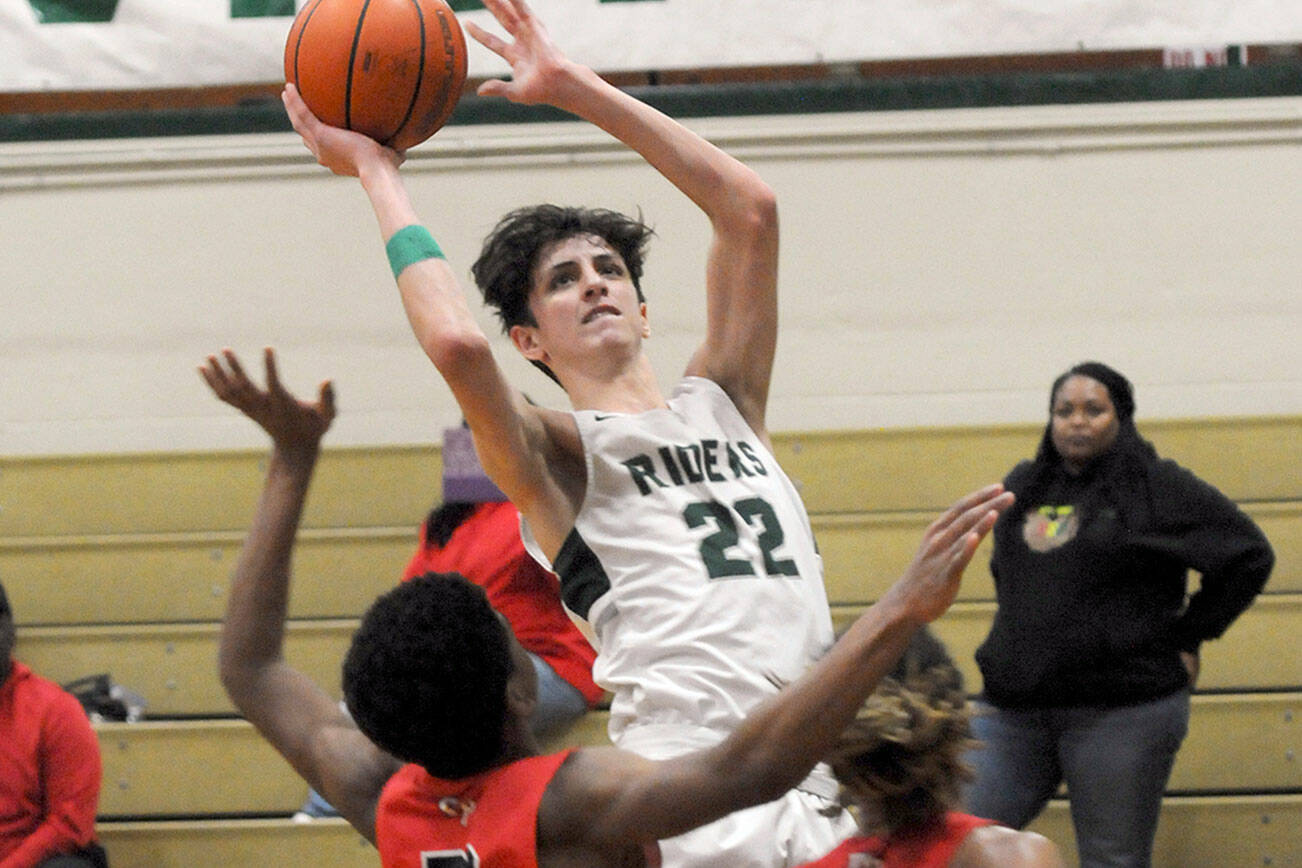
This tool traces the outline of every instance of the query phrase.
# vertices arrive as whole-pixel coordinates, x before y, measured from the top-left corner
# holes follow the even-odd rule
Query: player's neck
[[[665,400],[649,361],[644,355],[639,355],[635,362],[617,371],[600,371],[582,370],[573,372],[565,381],[566,391],[575,410],[594,410],[623,413],[638,413],[667,406]]]
[[[541,754],[540,744],[529,727],[527,722],[519,719],[512,719],[507,721],[504,727],[504,735],[501,752],[498,758],[497,765],[504,765]]]

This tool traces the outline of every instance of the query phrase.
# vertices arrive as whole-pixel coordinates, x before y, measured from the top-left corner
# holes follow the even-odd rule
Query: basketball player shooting
[[[566,606],[590,623],[598,641],[595,680],[612,693],[610,736],[617,746],[659,761],[720,743],[751,710],[801,674],[833,643],[832,626],[810,523],[798,494],[773,457],[765,416],[777,337],[778,218],[774,193],[755,172],[667,116],[620,91],[562,53],[529,7],[519,0],[485,0],[505,37],[466,22],[470,36],[511,64],[512,79],[485,82],[478,93],[519,103],[552,105],[590,122],[632,148],[706,214],[712,236],[704,269],[706,331],[682,378],[666,398],[642,346],[651,329],[640,281],[648,227],[612,212],[546,205],[514,210],[492,231],[472,271],[518,352],[559,381],[573,405],[570,413],[531,405],[506,380],[451,268],[413,207],[398,170],[403,156],[361,135],[326,126],[308,111],[291,85],[283,96],[293,125],[322,166],[359,179],[374,209],[413,333],[458,400],[486,471],[523,513],[530,550],[559,573]],[[848,816],[824,817],[838,790],[826,769],[818,769],[790,794],[661,844],[665,866],[787,866],[819,857],[855,829]]]

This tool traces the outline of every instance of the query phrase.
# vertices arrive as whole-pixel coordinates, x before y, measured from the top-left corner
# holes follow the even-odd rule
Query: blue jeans
[[[588,710],[587,702],[581,692],[558,674],[547,662],[532,652],[528,653],[537,675],[537,706],[530,720],[530,728],[536,736],[543,737],[556,733],[570,726]]]
[[[1063,780],[1067,785],[1081,868],[1149,867],[1161,802],[1177,751],[1188,729],[1190,692],[1186,690],[1148,703],[1114,708],[1072,707],[1021,710],[999,709],[978,702],[972,734],[983,743],[967,756],[977,775],[966,794],[966,810],[1020,830],[1037,816]]]
[[[541,658],[531,652],[527,652],[536,672],[538,685],[537,692],[538,701],[535,711],[530,720],[530,726],[535,735],[542,737],[559,732],[569,726],[587,711],[587,703],[580,691],[557,674],[553,668]],[[338,815],[333,806],[316,791],[309,787],[308,797],[298,812],[309,818],[333,817]],[[341,701],[340,706],[347,714],[347,709]]]

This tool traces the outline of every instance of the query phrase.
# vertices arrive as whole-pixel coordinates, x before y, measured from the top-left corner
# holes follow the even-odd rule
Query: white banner
[[[898,58],[1141,48],[1214,49],[1225,44],[1302,42],[1302,0],[724,0],[533,0],[533,5],[567,53],[599,70],[610,72],[755,65],[804,64]],[[291,0],[0,0],[0,92],[186,87],[267,82],[281,80],[283,43],[291,22],[289,14],[261,15],[291,6]],[[506,67],[494,56],[473,43],[470,48],[470,77],[499,75]],[[492,16],[480,8],[458,14],[487,26]]]

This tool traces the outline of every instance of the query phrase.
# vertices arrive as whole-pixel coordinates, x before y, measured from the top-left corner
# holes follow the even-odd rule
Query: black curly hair
[[[364,615],[343,662],[342,680],[345,702],[358,727],[377,745],[401,760],[418,764],[437,778],[462,778],[490,768],[501,754],[507,709],[507,681],[513,669],[508,630],[489,604],[483,590],[456,573],[429,573],[401,584],[377,598]]]
[[[604,240],[624,261],[640,302],[646,301],[640,285],[646,248],[653,230],[641,220],[611,210],[542,204],[517,209],[506,214],[485,239],[479,257],[470,269],[486,303],[493,307],[506,334],[514,325],[537,325],[528,304],[532,272],[541,250],[552,243],[577,236],[595,236]],[[547,365],[534,361],[535,366],[559,383]]]

